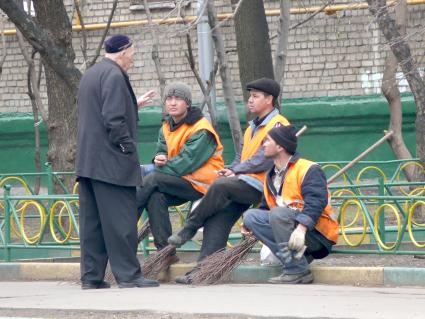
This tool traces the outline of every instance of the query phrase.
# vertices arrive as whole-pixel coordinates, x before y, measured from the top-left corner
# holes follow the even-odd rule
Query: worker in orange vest
[[[217,177],[216,172],[224,168],[224,162],[222,156],[223,147],[216,131],[204,116],[199,108],[192,106],[192,98],[190,86],[180,82],[175,82],[166,86],[163,97],[167,113],[159,133],[156,153],[153,160],[154,166],[153,171],[143,177],[142,186],[137,188],[137,202],[139,214],[145,209],[148,213],[150,228],[154,238],[154,243],[158,250],[168,245],[167,240],[172,233],[172,227],[169,216],[168,207],[182,204],[188,201],[194,201],[202,197]],[[170,264],[179,261],[176,255],[171,254]]]
[[[301,158],[296,151],[297,145],[296,128],[292,126],[282,126],[271,129],[265,140],[264,147],[265,156],[274,160],[274,165],[268,173],[264,184],[263,199],[260,208],[250,209],[244,213],[244,223],[241,229],[243,235],[253,235],[267,246],[281,261],[283,265],[283,272],[280,276],[269,279],[269,283],[294,284],[301,283],[305,284],[313,282],[313,276],[309,268],[309,262],[316,258],[322,258],[328,255],[338,238],[338,222],[333,216],[325,174],[319,165],[311,161]]]

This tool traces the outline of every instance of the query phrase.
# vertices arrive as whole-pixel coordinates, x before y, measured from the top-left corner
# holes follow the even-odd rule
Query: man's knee
[[[270,222],[272,225],[276,223],[282,224],[282,223],[286,224],[290,224],[294,223],[295,212],[292,209],[284,207],[276,207],[270,210]]]
[[[253,227],[255,223],[256,217],[255,210],[250,209],[246,211],[243,216],[243,222],[246,228],[252,230]]]

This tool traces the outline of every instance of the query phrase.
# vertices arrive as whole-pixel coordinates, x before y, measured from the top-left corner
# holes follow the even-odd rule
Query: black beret
[[[116,53],[124,50],[132,46],[132,42],[128,36],[122,35],[114,35],[105,41],[105,51],[108,53]]]
[[[297,144],[297,135],[296,137],[297,130],[294,126],[290,125],[286,126],[280,125],[282,126],[277,126],[271,129],[268,133],[269,136],[279,145],[285,149],[288,153],[293,154],[296,152]]]
[[[257,90],[271,95],[275,98],[279,98],[278,97],[280,93],[280,87],[279,83],[272,79],[266,78],[261,78],[248,83],[247,82],[246,88],[248,91],[253,90]]]

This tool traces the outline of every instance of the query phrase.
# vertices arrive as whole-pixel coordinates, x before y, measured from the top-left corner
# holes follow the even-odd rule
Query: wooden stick
[[[384,136],[359,155],[354,159],[337,172],[327,180],[328,184],[332,183],[334,180],[344,173],[363,158],[389,138],[393,133],[393,131],[387,131],[389,132],[383,131],[386,132]]]
[[[306,131],[307,127],[305,124],[301,129],[297,131],[296,136],[297,137],[298,137],[304,133]]]

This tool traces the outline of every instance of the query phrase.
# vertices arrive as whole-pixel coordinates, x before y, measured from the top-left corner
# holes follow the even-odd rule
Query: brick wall
[[[381,79],[388,47],[367,10],[348,10],[331,15],[320,13],[313,19],[290,32],[289,47],[283,90],[285,98],[364,95],[380,92]],[[0,80],[0,112],[26,112],[32,110],[26,93],[26,64],[21,55],[16,36],[6,36],[7,57]],[[201,96],[195,79],[184,56],[186,45],[185,32],[188,28],[181,24],[159,25],[158,37],[160,44],[159,51],[163,72],[167,81],[180,80],[191,84],[194,89],[194,99],[199,100]],[[149,89],[157,89],[159,84],[151,55],[152,39],[148,26],[113,28],[110,34],[123,33],[130,35],[136,44],[137,53],[134,65],[129,73],[137,95]],[[409,20],[408,24],[409,42],[420,67],[424,67],[424,37],[425,5],[409,6]],[[239,83],[238,66],[233,22],[230,20],[222,24],[222,30],[226,43],[232,78],[237,99],[241,99],[242,93]],[[87,0],[83,13],[85,24],[106,23],[113,0]],[[118,1],[114,22],[140,20],[146,19],[145,11],[130,11],[130,0]],[[102,30],[88,31],[88,57],[93,55],[101,37]],[[74,32],[74,49],[77,56],[75,64],[83,69],[83,61],[81,51],[81,33]],[[292,1],[293,7],[321,6],[324,1],[318,0]],[[219,13],[231,13],[230,0],[216,1]],[[279,16],[268,16],[270,36],[275,35]],[[170,9],[153,9],[154,18],[164,18],[170,13]],[[195,59],[197,60],[197,50],[196,29],[191,27],[190,32],[192,37]],[[291,25],[304,20],[309,15],[303,14],[293,14],[291,18]],[[197,4],[195,1],[186,8],[186,15],[196,15]],[[277,0],[265,1],[267,9],[277,9],[279,4]],[[218,75],[217,88],[218,101],[222,100],[221,82]],[[73,15],[73,0],[66,0],[69,16]],[[409,90],[406,82],[400,75],[400,86],[402,91]],[[277,40],[276,36],[272,41],[272,50],[276,48]],[[13,28],[13,24],[6,22],[6,29]],[[337,3],[357,3],[354,1],[340,1]],[[175,17],[177,13],[172,13],[169,17]],[[133,5],[138,1],[131,0]]]

